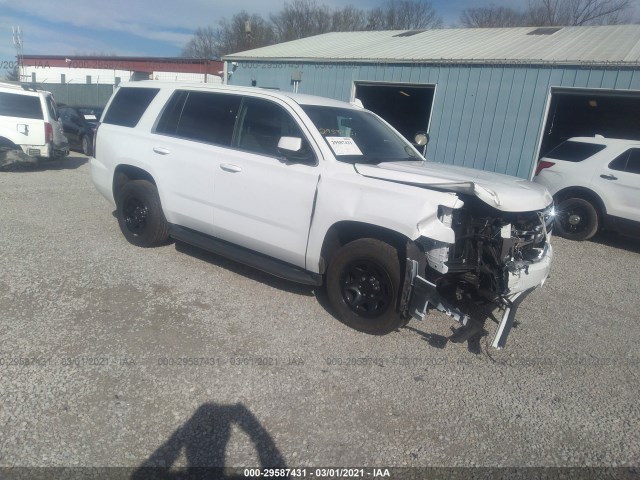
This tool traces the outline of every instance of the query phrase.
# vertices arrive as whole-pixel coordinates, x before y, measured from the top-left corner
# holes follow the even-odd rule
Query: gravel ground
[[[636,466],[640,463],[639,340],[640,249],[637,241],[609,234],[594,242],[574,243],[554,238],[556,257],[552,277],[523,303],[505,351],[488,348],[489,336],[463,344],[449,342],[454,322],[438,313],[386,337],[372,337],[350,330],[331,316],[321,295],[309,287],[292,284],[181,244],[142,250],[127,243],[119,231],[110,205],[93,188],[85,158],[77,155],[35,169],[0,173],[0,466],[99,466],[184,465],[397,466]]]

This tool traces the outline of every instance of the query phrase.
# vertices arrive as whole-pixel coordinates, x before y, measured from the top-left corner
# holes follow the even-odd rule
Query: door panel
[[[311,217],[319,174],[314,155],[310,156],[313,164],[294,164],[286,161],[276,148],[282,135],[303,138],[303,150],[311,151],[307,139],[289,113],[281,106],[269,101],[250,98],[243,101],[234,135],[233,146],[220,161],[214,176],[214,214],[215,236],[301,267],[305,267],[305,256]]]
[[[635,221],[640,221],[640,146],[627,150],[607,165],[603,166],[600,170],[596,172],[592,180],[596,190],[603,192],[606,196],[607,214]]]

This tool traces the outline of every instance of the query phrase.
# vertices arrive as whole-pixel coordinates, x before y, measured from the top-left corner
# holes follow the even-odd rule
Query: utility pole
[[[12,26],[13,43],[16,49],[16,57],[18,64],[18,69],[19,81],[22,82],[24,64],[23,63],[23,36],[22,31],[20,26],[14,27]]]

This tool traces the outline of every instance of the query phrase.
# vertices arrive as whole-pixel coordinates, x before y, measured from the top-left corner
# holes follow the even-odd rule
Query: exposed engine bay
[[[414,242],[407,250],[407,277],[405,283],[410,282],[412,290],[406,298],[406,314],[422,319],[431,307],[444,312],[464,326],[470,325],[472,306],[489,306],[500,309],[502,316],[492,346],[499,348],[503,347],[512,324],[516,306],[531,291],[542,284],[546,278],[551,257],[550,237],[553,220],[553,203],[542,211],[522,212],[504,212],[492,207],[476,197],[465,195],[459,195],[465,206],[456,209],[440,206],[438,214],[439,221],[455,231],[455,244],[450,244],[423,237]]]

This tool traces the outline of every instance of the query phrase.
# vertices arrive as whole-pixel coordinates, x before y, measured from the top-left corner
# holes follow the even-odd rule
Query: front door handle
[[[611,174],[606,174],[608,175],[601,174],[600,177],[607,180],[616,180],[619,179],[615,176]]]
[[[223,164],[220,164],[220,168],[225,171],[233,173],[238,173],[242,171],[242,168],[239,166],[231,164],[225,164],[227,163]]]
[[[170,153],[170,152],[167,148],[161,147],[154,147],[153,150],[156,153],[162,155],[166,155]]]

